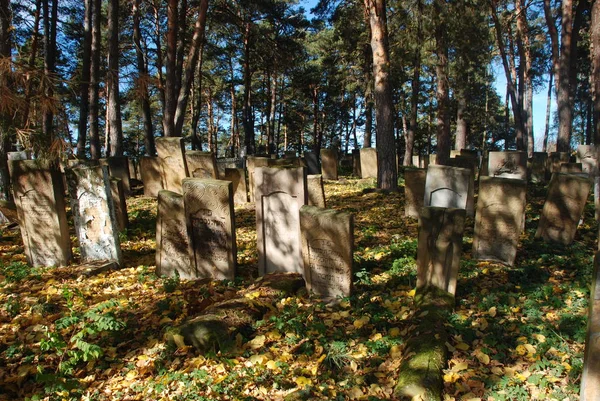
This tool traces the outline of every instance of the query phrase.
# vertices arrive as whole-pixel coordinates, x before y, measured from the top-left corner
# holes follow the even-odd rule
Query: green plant
[[[39,273],[38,269],[33,268],[25,263],[21,262],[12,262],[7,265],[0,263],[0,273],[5,277],[5,281],[11,283],[16,283],[21,281],[32,275],[39,277]]]
[[[176,273],[174,277],[163,277],[163,289],[165,293],[172,293],[178,288],[180,284],[180,280],[179,275],[177,271],[174,272]]]
[[[9,296],[5,304],[4,303],[4,307],[7,313],[12,317],[14,317],[20,314],[22,306],[18,297],[14,295],[10,295],[12,296]]]
[[[329,364],[330,367],[340,369],[350,364],[353,358],[347,347],[346,343],[342,341],[332,341],[327,347],[327,353],[325,358],[325,362]]]

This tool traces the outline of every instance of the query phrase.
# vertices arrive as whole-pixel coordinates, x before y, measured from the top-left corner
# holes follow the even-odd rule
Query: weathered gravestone
[[[560,173],[571,174],[576,173],[581,173],[583,172],[581,163],[561,163],[560,169]]]
[[[480,177],[479,192],[475,222],[473,245],[473,258],[479,260],[488,260],[502,263],[509,266],[513,266],[516,256],[519,237],[522,230],[526,204],[526,192],[527,184],[524,180],[520,180],[498,177]]]
[[[318,174],[319,175],[308,175],[307,178],[308,205],[313,206],[324,208],[326,207],[324,188],[323,184],[322,175]]]
[[[218,179],[218,169],[215,155],[211,152],[193,151],[185,151],[185,157],[187,166],[190,177],[205,179]]]
[[[427,169],[409,168],[404,170],[405,188],[405,217],[419,218],[419,213],[423,205],[425,193],[425,185],[427,173]]]
[[[467,209],[467,205],[470,204],[469,198],[470,190],[473,180],[472,172],[468,169],[438,165],[430,165],[427,170],[425,186],[424,206],[432,206],[446,208],[452,208]]]
[[[307,169],[307,174],[311,175],[320,174],[321,174],[321,168],[318,157],[316,153],[307,151],[305,152],[304,153],[304,159],[306,163]]]
[[[361,173],[361,178],[377,178],[378,170],[377,150],[374,148],[360,148]]]
[[[488,159],[488,175],[492,177],[499,177],[524,180],[527,180],[527,152],[517,151],[507,151],[503,152],[489,152]]]
[[[240,168],[225,168],[224,179],[232,182],[234,195],[234,204],[243,204],[248,202],[248,197],[247,186],[246,181],[245,170]]]
[[[226,279],[231,280],[235,279],[237,265],[236,256],[237,255],[232,183],[228,181],[205,179],[188,178],[183,180],[183,191],[187,228],[190,238],[190,257],[198,278],[212,278],[220,280]]]
[[[353,149],[352,152],[352,161],[353,173],[352,171],[353,176],[357,177],[361,177],[362,174],[361,169],[360,149]]]
[[[144,185],[144,196],[157,197],[160,190],[163,190],[162,177],[160,163],[160,159],[156,157],[140,157],[140,173],[141,179]]]
[[[262,168],[256,168],[255,176],[256,180],[256,205],[257,243],[259,259],[259,275],[278,271],[285,272],[304,273],[301,251],[299,211],[302,205],[307,205],[306,176],[303,168]]]
[[[576,157],[577,162],[582,164],[582,171],[590,175],[590,177],[596,176],[598,173],[597,148],[595,145],[578,145]]]
[[[171,277],[178,276],[185,279],[197,279],[196,269],[190,261],[189,240],[186,223],[183,195],[167,190],[161,190],[158,194],[158,207],[156,229],[156,271],[157,275],[162,276],[162,275]]]
[[[450,157],[451,159],[456,157],[460,155],[460,150],[450,150]]]
[[[59,170],[48,163],[32,160],[11,161],[8,162],[13,186],[13,194],[16,206],[26,256],[29,264],[33,266],[59,266],[68,265],[72,256],[65,206],[63,181]]]
[[[587,178],[572,174],[567,174],[555,173],[552,176],[549,186],[547,197],[543,207],[535,237],[542,238],[548,242],[556,242],[565,245],[569,245],[574,239],[578,223],[582,216],[591,186],[591,181]]]
[[[545,152],[534,152],[531,160],[530,169],[530,178],[531,182],[536,183],[547,183],[546,172],[547,174],[548,154]]]
[[[109,176],[115,177],[121,179],[125,196],[131,195],[130,175],[128,158],[125,156],[112,156],[105,159],[109,169]]]
[[[75,230],[78,238],[81,257],[81,261],[85,263],[99,260],[113,261],[122,266],[122,259],[115,208],[110,187],[108,169],[104,166],[97,166],[93,167],[80,167],[67,170],[67,178],[73,213]]]
[[[304,264],[304,276],[306,281],[307,289],[317,295],[327,299],[332,299],[350,296],[352,287],[353,239],[353,218],[351,214],[310,206],[303,206],[300,210],[300,222],[303,260]]]
[[[185,177],[189,176],[185,160],[184,152],[184,145],[183,138],[179,137],[163,137],[161,138],[156,138],[156,146],[158,157],[160,161],[162,182],[165,189],[180,193],[182,192],[182,181]]]
[[[548,165],[549,163],[548,169],[550,174],[556,173],[560,173],[560,167],[562,163],[570,163],[570,154],[567,152],[550,152],[548,159]]]
[[[123,183],[121,179],[114,177],[110,177],[110,184],[111,194],[113,199],[117,224],[118,231],[123,231],[128,225],[128,218],[126,201],[124,188],[123,187]]]
[[[588,318],[584,357],[584,362],[581,382],[580,397],[580,401],[598,401],[600,398],[600,266],[600,256],[597,252],[594,259],[594,266],[592,278],[592,285],[588,310]]]
[[[140,180],[138,165],[134,159],[130,158],[128,158],[128,166],[130,175],[130,179],[133,179]]]
[[[419,155],[413,155],[412,158],[412,166],[418,167],[419,168],[423,168],[423,166],[421,166],[421,162],[420,157]]]
[[[465,219],[465,209],[431,207],[423,207],[420,212],[418,228],[417,273],[417,290],[432,286],[455,295],[456,285],[462,247],[462,241]]]
[[[258,167],[269,167],[269,158],[264,157],[248,156],[246,164],[247,168],[247,172],[249,188],[249,192],[250,202],[255,202],[255,186],[256,188],[255,179],[255,169]]]
[[[321,167],[323,179],[330,180],[338,180],[338,159],[336,151],[331,149],[320,149],[321,163]]]

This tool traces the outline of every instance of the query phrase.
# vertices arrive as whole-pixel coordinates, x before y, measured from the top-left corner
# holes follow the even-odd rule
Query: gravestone
[[[248,202],[248,196],[245,173],[245,170],[241,168],[225,168],[224,179],[232,182],[234,195],[234,204],[244,204]]]
[[[299,211],[302,206],[307,204],[306,177],[304,168],[278,168],[258,167],[255,172],[256,184],[256,205],[257,243],[259,259],[258,267],[260,275],[275,272],[292,272],[302,274],[304,270],[301,253]]]
[[[310,206],[302,206],[300,210],[300,227],[304,268],[304,277],[306,282],[307,290],[326,299],[332,299],[350,296],[352,288],[353,238],[353,216],[347,213]]]
[[[188,170],[189,176],[194,178],[209,179],[218,179],[218,172],[216,158],[213,152],[192,151],[185,151],[185,157]]]
[[[405,188],[405,216],[418,219],[420,210],[423,206],[425,191],[425,186],[427,171],[426,169],[412,168],[408,168],[404,170]]]
[[[515,151],[506,151],[504,152],[489,152],[488,159],[488,175],[492,177],[498,177],[527,180],[527,152]]]
[[[462,241],[465,219],[465,209],[430,207],[423,207],[420,212],[418,227],[417,274],[417,289],[426,288],[432,286],[448,292],[454,295],[456,291],[456,284],[462,248]]]
[[[163,188],[175,192],[182,193],[182,180],[189,176],[185,160],[184,152],[184,140],[180,137],[163,137],[161,138],[156,138],[156,146],[158,157],[160,160],[161,173]]]
[[[427,156],[426,161],[427,166],[432,165],[436,165],[437,163],[437,155],[435,154],[431,154]]]
[[[352,166],[353,170],[352,175],[360,178],[362,174],[361,169],[360,149],[353,149],[352,152]]]
[[[308,205],[312,206],[316,206],[321,208],[325,208],[326,206],[325,196],[322,175],[308,175],[307,178]]]
[[[576,161],[582,164],[582,171],[589,174],[591,178],[592,177],[598,175],[598,171],[597,150],[595,145],[579,145],[577,149]]]
[[[61,266],[68,265],[72,257],[70,240],[66,214],[63,181],[59,170],[47,163],[35,160],[12,160],[8,161],[17,213],[27,261],[32,266]]]
[[[307,151],[305,152],[304,153],[304,159],[306,163],[307,169],[307,174],[311,175],[320,174],[321,174],[321,169],[318,157],[316,153]]]
[[[158,194],[158,206],[156,228],[156,274],[159,276],[166,276],[171,277],[178,276],[185,279],[197,279],[196,269],[190,261],[189,240],[186,223],[183,195],[167,190],[161,190]]]
[[[323,179],[328,180],[338,180],[338,159],[336,151],[331,149],[320,149],[321,163],[321,168]]]
[[[580,397],[580,401],[597,401],[600,396],[600,266],[600,256],[597,252],[594,259],[594,267],[592,277],[592,283],[588,311],[588,317],[583,367],[581,382]]]
[[[423,166],[421,166],[420,157],[419,155],[413,155],[412,158],[412,166],[414,166],[418,168],[423,168]]]
[[[527,183],[523,180],[498,177],[481,177],[480,181],[475,222],[473,244],[473,259],[499,262],[513,267],[516,255],[519,237],[524,223]]]
[[[232,183],[228,181],[207,179],[187,178],[183,180],[183,191],[187,230],[190,237],[190,258],[198,278],[211,278],[219,280],[233,280],[236,274],[237,256]]]
[[[360,148],[361,172],[361,178],[377,178],[378,170],[377,150],[374,148]]]
[[[567,152],[552,152],[549,154],[548,161],[549,164],[548,169],[550,174],[556,173],[560,173],[560,167],[562,163],[570,163],[570,154]]]
[[[285,151],[284,156],[284,158],[297,158],[297,156],[296,151]]]
[[[591,181],[587,178],[572,174],[567,174],[555,173],[552,176],[549,186],[547,197],[543,207],[535,237],[542,238],[548,242],[556,242],[565,245],[569,245],[574,239],[578,223],[581,219],[591,186]]]
[[[122,259],[115,208],[111,192],[108,170],[107,166],[95,166],[91,167],[78,167],[66,171],[76,234],[79,241],[79,247],[81,255],[81,261],[84,263],[103,260],[116,262],[122,267]]]
[[[582,163],[561,163],[560,169],[560,173],[570,174],[574,174],[583,173],[582,167]]]
[[[249,192],[250,202],[255,202],[255,169],[258,167],[269,167],[269,158],[263,157],[252,156],[248,156],[246,161],[248,181],[249,187]]]
[[[455,156],[459,156],[461,152],[460,150],[450,150],[450,157],[451,159],[457,157]]]
[[[125,196],[130,196],[131,194],[130,175],[128,158],[124,156],[111,156],[106,159],[107,164],[109,169],[109,176],[115,177],[121,179]]]
[[[546,172],[547,174],[548,155],[546,152],[534,152],[531,160],[530,177],[531,182],[536,183],[547,183]]]
[[[140,158],[140,173],[141,179],[144,185],[144,196],[157,197],[160,190],[163,190],[162,177],[160,163],[160,159],[156,157],[149,157],[145,156]]]
[[[469,200],[470,188],[473,178],[471,171],[468,169],[438,165],[430,165],[427,170],[425,185],[424,206],[432,206],[446,208],[452,208],[467,209],[467,205],[471,202]]]
[[[138,166],[135,160],[131,158],[128,158],[128,166],[130,175],[130,179],[133,179],[140,180],[139,169],[138,171]]]
[[[118,231],[122,231],[127,228],[128,224],[128,218],[126,200],[122,180],[118,178],[114,177],[110,177],[110,184],[111,194],[113,199],[115,211],[115,215],[117,224]]]

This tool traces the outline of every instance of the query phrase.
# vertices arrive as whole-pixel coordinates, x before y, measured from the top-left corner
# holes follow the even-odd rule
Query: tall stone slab
[[[412,158],[412,166],[414,166],[418,168],[423,168],[423,166],[421,166],[421,162],[420,157],[419,155],[413,155]]]
[[[597,147],[594,145],[578,145],[577,149],[576,160],[577,162],[582,164],[582,171],[589,174],[591,178],[592,177],[598,175]]]
[[[107,164],[109,168],[109,175],[117,178],[121,179],[125,196],[130,196],[131,194],[130,174],[128,157],[124,156],[111,156],[106,159]]]
[[[219,178],[216,158],[213,152],[193,151],[185,151],[185,157],[187,166],[190,177],[205,179],[217,179]]]
[[[432,206],[446,208],[452,208],[467,209],[467,205],[470,204],[469,195],[471,192],[470,188],[473,180],[472,172],[468,169],[438,165],[430,165],[427,170],[424,200],[424,206]]]
[[[322,208],[326,208],[326,203],[323,182],[322,175],[308,175],[307,178],[308,205],[312,206],[316,206]]]
[[[600,256],[597,252],[594,259],[594,266],[592,278],[592,285],[589,304],[587,330],[584,355],[584,361],[580,391],[580,401],[598,401],[600,398],[600,275],[599,260]]]
[[[353,170],[352,171],[352,175],[356,177],[362,177],[361,166],[360,153],[360,149],[353,149],[352,152],[352,166]]]
[[[156,229],[156,272],[158,276],[166,276],[171,277],[178,276],[185,279],[197,279],[196,267],[191,263],[189,249],[189,238],[187,230],[184,205],[183,195],[167,190],[161,190],[158,194],[158,206]]]
[[[140,158],[140,173],[141,179],[144,185],[144,196],[157,197],[160,190],[163,189],[161,165],[160,159],[156,157],[147,157],[145,156]]]
[[[527,180],[527,152],[517,151],[507,151],[503,152],[489,152],[488,159],[488,175],[492,177],[499,177],[523,180]]]
[[[249,187],[249,192],[250,202],[255,202],[255,169],[258,167],[268,167],[270,162],[268,157],[248,156],[246,161],[248,181]]]
[[[248,194],[246,180],[245,170],[241,168],[225,168],[224,179],[232,182],[234,195],[234,204],[244,204],[248,202]]]
[[[128,166],[130,175],[130,179],[142,180],[141,179],[139,174],[138,163],[133,158],[128,158]]]
[[[323,179],[328,180],[338,180],[338,162],[337,151],[330,149],[320,149],[321,163],[321,167]]]
[[[190,258],[199,278],[211,278],[219,280],[233,280],[236,274],[237,256],[232,182],[228,181],[207,179],[188,178],[183,180],[183,191],[187,230],[190,237]]]
[[[332,299],[351,296],[352,288],[352,271],[354,238],[353,233],[353,216],[347,213],[310,206],[302,206],[300,210],[300,226],[305,279],[308,291],[326,299]]]
[[[304,168],[269,168],[262,167],[255,170],[256,186],[256,203],[257,243],[259,259],[258,269],[260,275],[278,271],[283,272],[293,272],[301,274],[304,272],[301,250],[299,212],[301,207],[307,204],[306,176]]]
[[[160,161],[162,181],[164,189],[180,193],[182,192],[182,180],[189,176],[185,160],[184,140],[180,137],[164,137],[160,138],[156,138],[156,146],[158,157]]]
[[[374,148],[360,148],[361,174],[361,178],[377,178],[378,170],[377,150]]]
[[[543,207],[535,237],[542,238],[548,242],[556,242],[565,245],[569,245],[574,239],[578,223],[582,216],[591,186],[591,180],[574,174],[567,174],[555,173],[552,176],[549,186],[547,197]]]
[[[423,207],[420,212],[418,228],[417,272],[417,290],[433,286],[454,295],[456,291],[456,284],[462,248],[462,241],[465,219],[465,209],[430,207]]]
[[[548,154],[545,152],[534,152],[531,160],[530,169],[530,178],[531,182],[536,183],[547,183],[547,174]]]
[[[122,257],[119,238],[117,220],[110,185],[108,169],[105,165],[94,167],[80,167],[67,170],[67,178],[76,234],[78,239],[82,263],[97,261],[113,261],[122,266]]]
[[[479,192],[475,222],[473,245],[473,259],[499,262],[512,267],[516,257],[519,237],[524,223],[527,183],[523,180],[498,177],[480,177]]]
[[[70,240],[66,214],[63,181],[59,170],[47,163],[33,160],[10,160],[9,167],[13,188],[13,193],[26,256],[28,263],[33,266],[61,266],[68,265],[72,257]]]
[[[425,185],[427,173],[427,169],[412,168],[408,168],[404,170],[405,188],[405,216],[418,219],[420,210],[423,206],[425,191]]]
[[[128,224],[128,217],[126,200],[125,193],[122,180],[116,177],[110,177],[110,187],[115,209],[115,213],[117,224],[118,231],[122,231],[127,228]]]

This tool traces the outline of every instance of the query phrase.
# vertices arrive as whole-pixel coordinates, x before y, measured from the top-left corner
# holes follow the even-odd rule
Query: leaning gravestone
[[[225,168],[224,179],[232,182],[234,195],[234,204],[243,204],[248,202],[248,196],[246,180],[245,174],[245,170],[240,168]]]
[[[594,266],[592,278],[592,285],[588,310],[588,318],[585,346],[583,372],[582,372],[580,396],[580,401],[597,401],[600,396],[600,270],[599,263],[600,256],[597,252],[594,259]]]
[[[67,178],[73,213],[75,230],[78,238],[81,255],[81,261],[84,263],[103,260],[116,262],[122,267],[122,258],[115,209],[110,187],[108,168],[100,165],[95,167],[80,167],[67,170]]]
[[[404,170],[405,188],[405,217],[419,218],[419,213],[423,205],[425,193],[425,184],[427,172],[427,169],[412,168],[408,168]]]
[[[190,236],[190,257],[198,278],[211,278],[219,280],[227,279],[234,280],[236,273],[236,257],[237,253],[236,242],[232,183],[228,181],[207,179],[187,178],[183,180],[183,191],[187,230]]]
[[[13,187],[13,192],[27,261],[32,266],[61,266],[68,265],[72,256],[65,206],[63,181],[59,170],[47,163],[34,160],[8,161]]]
[[[128,218],[126,200],[122,180],[118,178],[114,177],[110,177],[110,187],[115,209],[115,214],[117,222],[118,231],[122,231],[127,228],[128,224]]]
[[[322,175],[318,174],[319,175],[308,175],[307,178],[308,205],[312,206],[316,206],[322,208],[326,207],[325,195],[324,190]]]
[[[417,273],[417,289],[435,287],[454,295],[456,291],[456,284],[462,248],[462,241],[465,219],[465,209],[430,207],[423,207],[420,212],[418,228]]]
[[[581,219],[591,186],[591,181],[587,178],[572,174],[567,174],[555,173],[552,176],[549,186],[547,197],[543,207],[535,237],[542,238],[548,242],[556,242],[565,245],[569,245],[574,239],[578,223]]]
[[[160,190],[163,190],[162,177],[160,163],[160,159],[156,157],[141,157],[140,162],[140,173],[141,179],[144,185],[144,196],[157,197]]]
[[[582,171],[589,174],[591,178],[592,177],[598,175],[597,147],[594,145],[579,145],[577,149],[577,153],[576,157],[577,161],[582,164]]]
[[[156,148],[160,161],[162,182],[165,189],[180,193],[182,192],[182,180],[189,175],[187,169],[184,153],[184,145],[183,138],[179,137],[163,137],[161,138],[156,138]]]
[[[378,170],[377,150],[374,148],[364,148],[360,150],[361,172],[361,178],[377,178]]]
[[[326,299],[332,299],[351,296],[352,285],[353,239],[353,216],[347,213],[310,206],[302,206],[300,210],[300,220],[302,251],[304,266],[304,276],[308,290]]]
[[[531,159],[530,178],[531,182],[536,183],[546,183],[547,181],[546,176],[548,160],[548,154],[545,152],[534,152],[532,160]]]
[[[336,151],[331,149],[320,149],[321,163],[321,167],[323,179],[330,180],[338,180],[338,160]]]
[[[156,273],[160,276],[167,276],[171,277],[178,276],[185,279],[197,279],[196,271],[190,260],[189,239],[186,224],[183,195],[167,190],[161,190],[158,194],[158,207],[156,229]]]
[[[187,166],[190,177],[205,179],[218,179],[218,172],[216,158],[213,152],[191,151],[185,151],[185,157]]]
[[[106,159],[109,170],[109,175],[117,178],[121,179],[123,187],[124,193],[126,197],[131,195],[131,189],[130,180],[131,174],[136,172],[130,172],[128,158],[125,156],[111,156]]]
[[[499,177],[480,177],[479,192],[475,222],[473,244],[473,259],[499,262],[512,267],[516,256],[519,237],[522,230],[526,204],[526,191],[527,185],[526,181]]]
[[[262,167],[255,170],[256,186],[256,205],[257,243],[259,259],[258,267],[260,276],[277,271],[282,272],[304,273],[301,251],[299,211],[302,205],[307,205],[306,177],[304,168],[274,168]]]
[[[507,151],[505,152],[489,152],[488,159],[488,175],[492,177],[498,177],[527,180],[527,152],[517,151]]]
[[[473,180],[472,172],[468,169],[438,165],[430,165],[427,170],[425,186],[424,206],[432,206],[446,208],[453,208],[466,209],[469,203],[470,186]]]

